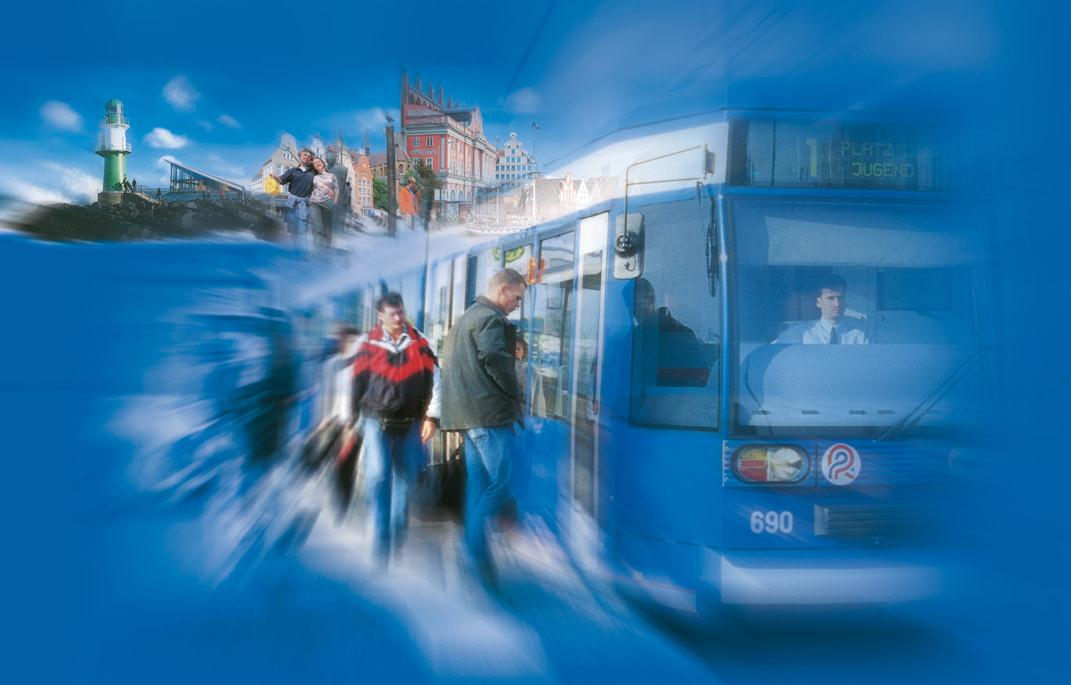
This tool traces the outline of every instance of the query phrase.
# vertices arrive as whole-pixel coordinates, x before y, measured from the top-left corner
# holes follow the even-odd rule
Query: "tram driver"
[[[815,321],[806,321],[795,324],[781,333],[773,343],[780,344],[869,344],[868,336],[863,328],[861,319],[845,315],[846,281],[841,277],[830,273],[818,283],[816,304],[821,316]]]

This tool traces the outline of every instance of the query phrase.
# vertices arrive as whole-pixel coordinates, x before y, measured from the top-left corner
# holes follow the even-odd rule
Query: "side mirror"
[[[615,220],[614,249],[615,254],[613,276],[618,279],[633,279],[642,275],[644,246],[644,231],[645,225],[643,213],[629,213],[616,216]]]

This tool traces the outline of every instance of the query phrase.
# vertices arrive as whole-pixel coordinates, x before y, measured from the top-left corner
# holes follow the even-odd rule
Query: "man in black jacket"
[[[443,387],[441,428],[460,431],[464,434],[466,465],[465,548],[470,563],[486,582],[493,583],[495,574],[487,547],[486,526],[490,519],[506,510],[512,503],[509,486],[515,441],[514,424],[523,422],[514,358],[516,330],[506,317],[521,304],[527,285],[524,276],[511,269],[504,269],[491,277],[486,294],[478,297],[449,332],[444,348]]]
[[[298,154],[300,166],[289,168],[281,177],[274,174],[268,174],[281,185],[289,185],[288,211],[286,216],[288,225],[294,244],[295,249],[302,251],[308,251],[308,227],[309,201],[313,188],[313,179],[315,172],[312,167],[313,157],[312,151],[305,147]]]

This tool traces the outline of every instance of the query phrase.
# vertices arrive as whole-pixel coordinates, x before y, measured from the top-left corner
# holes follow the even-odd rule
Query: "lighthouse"
[[[105,117],[101,122],[96,152],[104,158],[104,167],[102,193],[97,197],[102,204],[112,204],[121,202],[122,183],[126,178],[126,155],[130,154],[131,148],[126,139],[126,131],[129,127],[129,122],[125,116],[123,103],[117,99],[111,99],[105,105]]]

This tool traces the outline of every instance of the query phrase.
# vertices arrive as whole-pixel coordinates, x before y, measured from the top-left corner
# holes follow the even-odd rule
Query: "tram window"
[[[510,268],[525,276],[527,282],[531,284],[533,274],[530,273],[530,266],[534,266],[534,252],[532,243],[504,249],[503,254],[504,268]],[[522,301],[521,306],[509,314],[508,318],[517,328],[517,339],[527,345],[529,337],[528,324],[532,319],[533,299],[530,292]],[[522,388],[527,388],[526,372],[527,362],[518,362],[517,369],[522,379],[521,384]],[[525,401],[526,410],[530,405],[529,396]]]
[[[885,269],[877,272],[877,310],[882,311],[925,311],[930,312],[953,310],[957,281],[950,270],[930,269]]]
[[[341,306],[342,312],[340,318],[345,321],[351,324],[355,324],[360,321],[360,296],[359,292],[352,292],[345,295]]]
[[[466,308],[466,283],[467,259],[463,256],[459,256],[454,259],[453,264],[453,279],[451,292],[450,317],[450,326],[462,315]]]
[[[532,244],[527,244],[504,250],[504,268],[510,268],[525,276],[527,282],[531,283],[529,276],[529,266],[534,263],[533,254],[533,248]],[[509,315],[509,319],[515,323],[522,333],[525,329],[525,322],[531,318],[531,297],[526,297],[521,306]]]
[[[718,296],[709,292],[704,247],[711,204],[691,199],[641,207],[647,225],[644,275],[634,282],[629,303],[633,310],[631,420],[638,424],[708,429],[716,429],[719,405],[721,309]]]
[[[424,331],[429,340],[436,355],[441,355],[446,332],[447,321],[449,312],[450,268],[449,261],[432,265],[429,273],[427,299],[428,305]]]
[[[376,286],[369,286],[364,289],[365,307],[363,316],[362,329],[365,332],[369,332],[377,323],[375,304],[379,295],[379,291]]]
[[[423,300],[421,290],[421,278],[419,273],[413,273],[403,277],[399,285],[399,291],[403,298],[407,318],[411,324],[419,328],[423,325],[421,314],[423,304]]]
[[[494,255],[492,249],[487,249],[469,258],[469,277],[466,306],[471,305],[475,300],[476,296],[483,294],[487,287],[490,278],[498,269],[501,259],[501,254]]]
[[[877,435],[931,400],[935,404],[920,416],[918,430],[943,429],[969,415],[980,392],[981,375],[972,372],[958,377],[952,385],[941,385],[960,369],[968,369],[977,351],[973,270],[978,248],[954,218],[940,207],[772,202],[739,202],[732,207],[735,262],[733,269],[735,325],[733,412],[738,430],[753,434],[802,435],[824,430],[844,435],[850,430]],[[827,310],[826,291],[840,291],[840,304]]]
[[[533,415],[565,418],[567,410],[566,402],[567,396],[570,343],[570,303],[575,275],[574,268],[574,232],[570,232],[543,240],[540,244],[540,260],[543,268],[537,283],[531,287],[532,313],[532,340],[529,347],[533,378],[530,401]]]
[[[364,290],[359,288],[354,292],[355,309],[355,313],[352,321],[357,328],[363,331],[363,327],[365,318],[365,313],[368,306]]]

